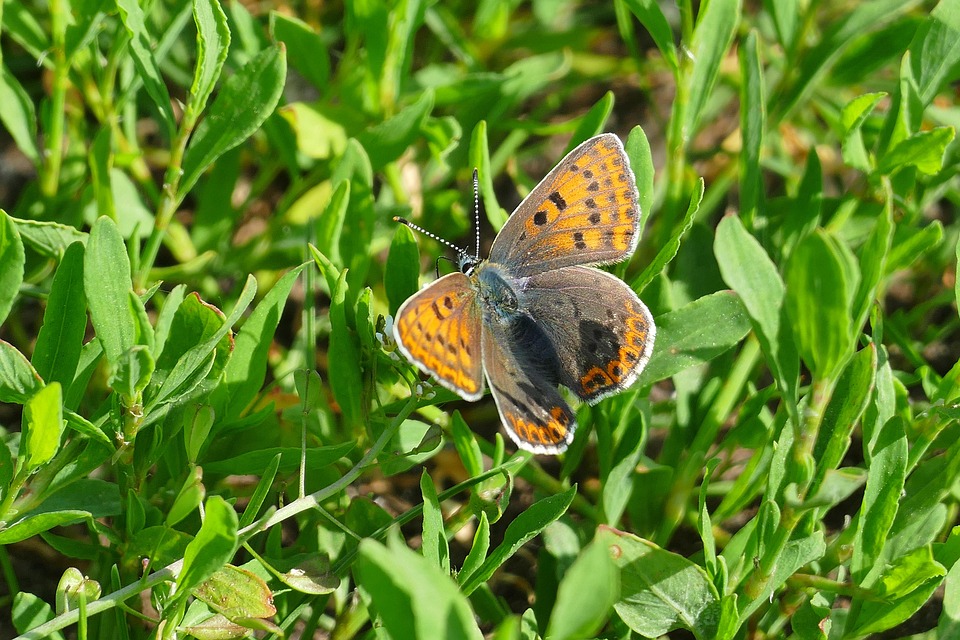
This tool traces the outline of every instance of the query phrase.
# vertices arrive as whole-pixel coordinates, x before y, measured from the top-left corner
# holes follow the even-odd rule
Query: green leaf
[[[23,281],[25,260],[24,247],[16,226],[9,216],[0,208],[0,263],[3,267],[0,271],[0,325],[5,321],[20,291],[20,287]]]
[[[0,111],[0,119],[21,152],[32,161],[35,167],[40,167],[40,152],[37,142],[37,119],[33,102],[16,77],[12,75],[5,65],[0,70],[0,103],[4,107]]]
[[[878,104],[887,94],[883,92],[877,92],[860,95],[845,105],[841,113],[841,122],[844,132],[842,142],[842,156],[847,165],[869,174],[873,167],[871,159],[864,145],[862,127],[867,118],[874,110]]]
[[[880,593],[884,601],[865,601],[857,616],[855,625],[850,625],[850,634],[859,637],[865,637],[893,628],[907,620],[924,606],[941,583],[946,572],[943,566],[934,560],[929,545],[918,549],[898,559],[892,566],[887,568],[882,579]]]
[[[689,629],[698,639],[715,638],[720,611],[719,595],[703,569],[682,556],[665,550],[652,543],[630,534],[601,526],[595,540],[598,545],[606,547],[620,571],[621,599],[615,604],[615,610],[626,625],[642,636],[655,638],[680,628]]]
[[[572,486],[568,490],[543,499],[529,507],[508,525],[502,542],[487,558],[483,563],[462,585],[462,592],[468,595],[472,593],[483,583],[487,581],[500,566],[527,542],[543,530],[547,525],[556,520],[566,512],[576,493],[576,486]]]
[[[877,168],[877,172],[884,175],[888,175],[906,166],[912,166],[922,173],[931,175],[940,171],[943,166],[944,154],[948,145],[953,141],[955,134],[953,127],[937,127],[931,130],[922,131],[902,140],[883,156]]]
[[[675,226],[670,238],[658,252],[655,258],[631,284],[634,291],[642,292],[653,279],[664,270],[667,264],[671,262],[678,252],[682,238],[692,226],[704,194],[704,182],[702,178],[697,182],[697,187],[691,198],[689,205],[683,220],[680,224]]]
[[[852,326],[852,296],[858,284],[857,274],[851,275],[839,244],[821,230],[804,238],[797,246],[786,265],[786,307],[799,353],[816,378],[823,379],[835,376],[851,353],[854,337],[860,328]]]
[[[342,180],[336,186],[327,205],[318,220],[316,237],[319,250],[335,264],[344,265],[340,252],[340,239],[349,204],[351,184],[349,180]]]
[[[711,0],[706,3],[701,3],[690,47],[690,56],[694,62],[692,71],[687,80],[689,84],[689,103],[686,108],[683,129],[687,138],[691,139],[698,130],[700,118],[717,82],[721,65],[727,54],[740,20],[741,0]]]
[[[25,469],[30,472],[48,463],[59,450],[64,424],[62,409],[62,386],[57,382],[53,382],[38,390],[27,402],[24,407],[24,431],[21,437]]]
[[[108,126],[104,126],[93,140],[88,153],[88,161],[97,214],[117,221],[117,209],[111,184],[111,170],[113,166],[112,141],[112,129]]]
[[[276,614],[277,610],[272,602],[272,593],[264,580],[250,570],[230,565],[226,565],[218,570],[195,589],[194,596],[206,603],[210,608],[232,620],[240,618],[269,618]]]
[[[858,526],[851,567],[853,579],[863,586],[872,586],[872,580],[878,578],[883,569],[882,563],[876,563],[881,556],[889,532],[897,514],[906,476],[908,455],[908,446],[903,419],[896,415],[885,423],[868,453],[868,474]]]
[[[433,109],[434,103],[434,94],[430,89],[422,93],[415,102],[406,107],[394,116],[357,135],[358,139],[373,162],[373,169],[378,170],[397,159],[422,136],[421,129],[425,120]]]
[[[162,76],[149,39],[150,30],[146,23],[146,18],[137,0],[116,0],[122,22],[130,35],[129,45],[133,59],[145,88],[157,109],[165,128],[165,133],[172,138],[175,127],[171,106],[171,99]]]
[[[257,518],[272,488],[281,460],[281,454],[277,453],[266,465],[261,467],[254,473],[260,474],[260,479],[246,505],[239,521],[239,527],[243,529],[253,523]],[[203,468],[209,472],[207,465]]]
[[[624,0],[624,3],[646,29],[654,41],[663,58],[667,61],[675,74],[679,71],[679,63],[676,48],[674,42],[675,38],[669,23],[663,13],[658,2],[654,0]]]
[[[301,458],[301,450],[297,447],[272,447],[244,453],[225,459],[203,462],[203,469],[207,475],[257,475],[265,468],[269,467],[276,456],[280,456],[281,459],[277,466],[280,473],[288,473],[298,470]],[[319,470],[334,463],[355,448],[355,442],[345,442],[340,444],[321,447],[311,447],[306,450],[305,455],[306,466],[313,470]]]
[[[299,72],[317,89],[327,88],[330,72],[330,58],[327,45],[323,38],[307,24],[296,18],[271,10],[270,17],[270,28],[275,40],[284,43],[287,49],[291,66]]]
[[[641,232],[646,228],[646,223],[652,211],[654,199],[654,184],[655,170],[650,143],[643,129],[638,125],[633,128],[627,138],[625,145],[625,150],[635,176],[639,197],[638,204],[640,208],[640,221],[638,226]]]
[[[187,107],[196,116],[202,112],[221,72],[223,64],[227,56],[231,38],[226,16],[217,0],[193,0],[193,14],[197,30],[197,59]]]
[[[360,543],[359,555],[354,572],[357,583],[369,596],[370,608],[378,615],[384,630],[397,640],[419,638],[482,638],[469,603],[450,577],[421,556],[399,543],[393,543],[389,548],[371,539],[365,539]]]
[[[955,0],[940,0],[917,30],[910,46],[910,60],[919,98],[922,105],[926,106],[931,103],[944,84],[956,79],[955,70],[960,60],[960,4]]]
[[[560,640],[594,637],[608,619],[610,611],[620,599],[620,573],[611,555],[616,552],[609,546],[609,540],[599,535],[582,552],[561,580],[545,637]]]
[[[239,543],[237,535],[238,519],[235,510],[221,496],[213,495],[206,501],[204,520],[194,540],[189,543],[184,554],[183,565],[177,581],[175,597],[184,597],[228,563],[234,555]]]
[[[489,222],[495,230],[499,230],[507,220],[509,214],[499,205],[493,185],[493,179],[489,148],[489,143],[487,135],[487,123],[481,119],[473,129],[470,142],[469,153],[470,164],[478,171],[479,186],[483,209]]]
[[[124,243],[115,223],[108,218],[101,217],[93,225],[84,258],[84,288],[93,326],[109,363],[115,367],[122,354],[137,343],[137,318],[129,306],[129,294],[132,290],[129,261]]]
[[[728,291],[720,291],[697,300],[677,310],[660,316],[656,319],[657,333],[653,354],[649,363],[641,374],[638,385],[642,387],[674,375],[687,368],[708,362],[738,344],[750,330],[749,320],[738,296]]]
[[[390,313],[394,315],[401,304],[408,298],[419,290],[419,273],[420,265],[418,245],[412,231],[404,225],[398,224],[391,244],[384,272],[384,285],[390,305]]]
[[[960,562],[954,562],[946,575],[943,602],[943,606],[936,631],[936,638],[955,638],[960,637]]]
[[[792,50],[798,33],[798,28],[801,23],[800,0],[763,0],[764,9],[772,16],[778,39],[784,50],[788,51]]]
[[[231,357],[226,366],[222,383],[217,386],[210,399],[218,417],[223,421],[235,419],[253,402],[262,387],[266,374],[268,357],[275,333],[291,291],[305,265],[300,265],[285,273],[264,297],[246,320],[235,338]]]
[[[488,518],[486,512],[481,511],[474,536],[472,545],[457,576],[457,580],[462,584],[467,581],[482,564],[485,560],[490,544],[490,527]]]
[[[59,526],[68,526],[82,521],[91,519],[91,515],[88,511],[80,510],[63,510],[65,511],[44,512],[37,515],[28,515],[8,525],[0,531],[0,544],[7,545],[22,541]]]
[[[54,222],[27,220],[10,217],[15,222],[24,245],[32,248],[43,256],[59,259],[70,244],[77,242],[87,243],[88,234],[78,231],[75,227]]]
[[[762,182],[760,159],[763,140],[763,133],[766,127],[765,96],[762,68],[760,63],[757,32],[752,29],[738,49],[740,61],[740,103],[741,149],[739,161],[740,175],[740,214],[752,228],[752,222],[760,211],[764,186]]]
[[[329,342],[329,359],[338,366],[331,367],[328,373],[333,393],[343,413],[344,421],[348,426],[355,427],[361,424],[361,395],[363,386],[359,355],[354,333],[347,323],[347,284],[346,277],[349,271],[345,270],[341,274],[332,295],[329,312],[331,327]]]
[[[446,538],[442,511],[438,500],[436,488],[429,474],[424,470],[421,475],[420,484],[423,502],[422,554],[430,563],[439,569],[445,574],[449,575],[450,569],[449,547]]]
[[[29,398],[42,388],[43,381],[28,360],[17,349],[7,342],[0,340],[0,402],[6,402],[18,404],[25,404]]]
[[[592,106],[588,112],[581,117],[567,147],[566,154],[582,142],[602,132],[604,126],[612,111],[614,104],[614,95],[612,91],[607,91],[600,100]]]
[[[179,194],[180,200],[190,191],[203,172],[221,155],[240,144],[256,131],[273,112],[281,96],[286,72],[286,56],[281,46],[266,48],[225,82],[191,139],[185,154]]]

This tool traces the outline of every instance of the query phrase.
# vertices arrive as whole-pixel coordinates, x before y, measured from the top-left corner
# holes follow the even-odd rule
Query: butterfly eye
[[[463,274],[468,276],[472,275],[479,262],[475,257],[465,253],[461,253],[458,262],[459,269]]]

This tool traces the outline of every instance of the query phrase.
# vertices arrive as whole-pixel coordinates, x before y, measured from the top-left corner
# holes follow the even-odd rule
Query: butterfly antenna
[[[458,247],[449,241],[419,226],[400,216],[395,216],[393,219],[394,221],[404,225],[412,230],[422,234],[454,250],[461,258],[470,258],[462,248]]]
[[[479,207],[479,190],[478,169],[474,167],[473,176],[474,195],[475,203],[475,222],[476,248],[475,257],[479,260],[480,250]]]

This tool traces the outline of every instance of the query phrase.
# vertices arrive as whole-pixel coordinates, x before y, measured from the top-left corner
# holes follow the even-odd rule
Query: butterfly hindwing
[[[546,371],[540,370],[530,355],[530,346],[520,342],[514,327],[492,319],[483,325],[483,357],[486,376],[506,431],[520,448],[536,453],[555,454],[564,451],[572,440],[576,425],[575,416]]]
[[[490,262],[505,265],[515,276],[521,277],[574,265],[603,264],[621,261],[633,254],[639,235],[640,208],[635,179],[620,139],[611,134],[603,134],[590,139],[573,150],[534,188],[504,225],[491,247]]]
[[[652,352],[656,329],[651,314],[630,287],[619,278],[595,268],[578,266],[556,270],[532,276],[525,283],[521,305],[548,337],[555,350],[559,368],[559,382],[570,389],[581,399],[592,402],[630,386],[636,379],[648,361]]]
[[[398,310],[394,326],[394,336],[403,353],[422,370],[434,376],[437,381],[467,400],[478,400],[483,394],[483,384],[480,336],[481,322],[476,297],[476,292],[467,276],[459,272],[454,272],[440,278],[409,298]]]

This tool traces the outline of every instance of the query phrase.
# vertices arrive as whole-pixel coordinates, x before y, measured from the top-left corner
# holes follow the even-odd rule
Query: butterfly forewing
[[[556,384],[543,374],[529,354],[529,347],[519,343],[510,327],[494,320],[484,323],[483,347],[484,369],[506,432],[521,448],[535,453],[554,454],[563,452],[572,440],[576,425],[574,414],[557,389]]]
[[[569,267],[529,277],[524,288],[522,305],[554,345],[559,366],[559,381],[583,400],[592,402],[630,386],[640,374],[652,352],[656,332],[652,316],[631,288],[615,276],[591,267]]]
[[[491,248],[490,261],[506,266],[515,276],[521,277],[574,265],[613,263],[626,259],[634,252],[639,235],[640,213],[635,178],[619,138],[611,134],[604,134],[586,141],[568,154],[523,201],[501,230]]]
[[[394,336],[404,354],[422,370],[432,375],[443,385],[467,400],[478,400],[483,394],[483,384],[480,337],[481,323],[475,292],[468,277],[461,273],[455,272],[440,278],[408,299],[398,310],[394,327]]]

